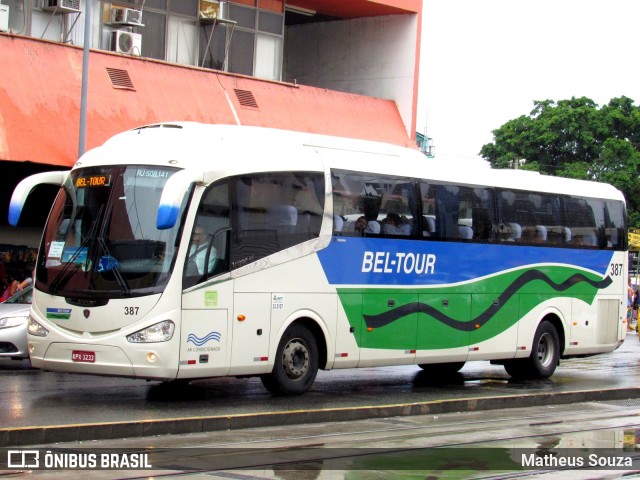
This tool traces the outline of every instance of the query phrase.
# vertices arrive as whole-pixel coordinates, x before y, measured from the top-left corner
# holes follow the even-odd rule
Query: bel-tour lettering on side
[[[378,252],[365,251],[363,256],[362,269],[362,273],[386,273],[409,274],[431,274],[435,273],[436,254],[416,253],[394,252],[376,251]]]

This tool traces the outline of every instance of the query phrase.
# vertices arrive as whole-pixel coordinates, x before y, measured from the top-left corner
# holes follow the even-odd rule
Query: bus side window
[[[530,192],[514,190],[499,189],[497,194],[501,225],[501,241],[520,243],[529,245],[542,244],[543,229],[539,228],[540,223],[536,218],[536,210],[535,203],[530,196]],[[540,198],[535,199],[540,203]]]
[[[568,242],[568,246],[576,248],[606,248],[606,240],[603,236],[604,232],[600,226],[605,223],[605,205],[603,200],[580,198],[572,196],[564,196],[563,201],[566,224],[571,230],[572,239]]]
[[[605,203],[604,218],[601,227],[604,231],[604,235],[603,242],[604,248],[619,250],[625,250],[627,242],[627,237],[624,233],[626,230],[626,225],[625,206],[623,202],[608,200]]]
[[[238,268],[318,236],[323,216],[324,200],[324,183],[322,174],[311,172],[270,172],[234,178],[235,196],[232,203],[235,207],[235,221],[231,251],[231,268]]]
[[[435,183],[423,180],[419,182],[422,211],[420,234],[422,238],[450,240],[482,243],[493,242],[495,238],[495,198],[493,189],[485,187],[477,187]]]
[[[227,240],[230,223],[229,192],[228,184],[224,182],[212,185],[203,196],[199,206],[194,227],[191,234],[184,271],[183,287],[187,288],[218,274],[228,271],[228,251]]]
[[[377,236],[380,232],[380,226],[377,222],[382,196],[382,186],[378,176],[374,180],[368,175],[357,172],[338,170],[332,170],[332,188],[334,208],[334,232],[347,236]]]
[[[384,191],[380,211],[378,217],[383,234],[401,238],[406,237],[411,237],[416,233],[421,232],[419,212],[418,207],[416,204],[415,183],[405,178],[382,177],[381,180],[384,186]]]

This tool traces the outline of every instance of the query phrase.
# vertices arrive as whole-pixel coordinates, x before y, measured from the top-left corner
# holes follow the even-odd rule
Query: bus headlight
[[[31,317],[29,317],[28,324],[28,333],[35,336],[44,337],[48,335],[49,331]]]
[[[167,320],[151,326],[127,336],[127,340],[132,343],[149,343],[169,341],[173,335],[175,326],[172,321]]]

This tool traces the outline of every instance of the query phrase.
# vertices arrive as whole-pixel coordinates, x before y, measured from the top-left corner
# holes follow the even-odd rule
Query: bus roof
[[[260,171],[283,171],[290,170],[321,171],[332,168],[428,179],[467,185],[483,185],[532,191],[553,192],[625,201],[622,193],[609,184],[542,175],[536,172],[521,170],[499,170],[481,167],[475,168],[453,164],[445,164],[428,158],[417,150],[379,142],[291,131],[262,127],[197,123],[193,122],[170,122],[144,126],[115,135],[101,146],[91,150],[81,157],[73,168],[109,164],[144,164],[174,166],[180,168],[203,171],[203,179]]]

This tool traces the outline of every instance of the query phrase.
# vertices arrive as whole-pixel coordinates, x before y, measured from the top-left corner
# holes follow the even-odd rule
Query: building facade
[[[70,168],[78,158],[84,39],[89,38],[86,132],[86,149],[98,146],[115,133],[149,123],[181,120],[263,126],[384,141],[414,147],[422,9],[422,0],[116,0],[0,0],[0,149],[0,165],[7,174],[0,177],[0,212],[6,212],[12,189],[24,176],[45,170]],[[19,232],[7,228],[6,213],[0,216],[0,243],[22,242],[35,246],[53,194],[44,188],[26,208]]]

